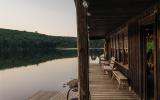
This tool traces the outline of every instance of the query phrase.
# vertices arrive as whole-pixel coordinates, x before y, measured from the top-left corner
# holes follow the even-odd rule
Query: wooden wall
[[[122,62],[119,62],[118,58],[116,64],[117,65],[115,65],[119,71],[121,71],[124,75],[128,77],[129,81],[129,83],[132,87],[132,88],[142,99],[143,95],[143,88],[146,88],[144,87],[143,86],[143,76],[144,76],[142,71],[143,69],[143,62],[142,64],[143,56],[143,44],[142,46],[143,40],[140,31],[140,24],[138,19],[136,19],[131,21],[123,28],[122,28],[118,31],[113,34],[114,35],[109,37],[111,38],[106,40],[110,40],[108,44],[109,44],[109,57],[114,56],[117,58],[119,57],[117,51],[118,50],[122,49],[119,47],[116,48],[116,41],[115,43],[117,35],[118,36],[122,36],[123,42],[121,41],[123,43],[123,47],[124,49],[122,54],[123,56]],[[126,58],[126,51],[125,53],[126,48],[127,47],[128,51],[128,61]],[[125,36],[127,33],[128,40],[125,40]],[[124,45],[126,45],[125,42],[128,42],[128,47]]]
[[[121,55],[123,57],[122,62],[117,61],[119,60],[120,59],[116,59],[117,63],[116,61],[115,67],[116,65],[117,69],[121,71],[124,75],[128,77],[129,81],[129,83],[132,87],[135,92],[141,97],[142,93],[141,87],[142,85],[142,71],[141,54],[142,46],[141,48],[141,43],[140,38],[141,40],[140,33],[140,29],[138,20],[134,20],[127,25],[122,28],[118,31],[113,34],[113,36],[110,36],[110,42],[109,44],[113,45],[109,47],[112,47],[108,49],[110,49],[110,54],[109,54],[111,58],[111,56],[115,56],[117,58],[119,57],[117,51],[118,50],[120,51],[120,49],[124,48],[122,51],[123,51]],[[114,39],[118,36],[122,36],[123,41],[120,41],[123,43],[122,48],[121,47],[115,48],[115,44],[117,44],[113,41],[117,41]],[[127,35],[128,39],[125,40],[125,36]],[[128,49],[128,53],[126,53],[125,49]],[[128,42],[128,47],[125,45],[127,45],[126,42]],[[128,55],[128,60],[126,56],[126,55]],[[120,54],[120,52],[118,53]]]
[[[160,100],[160,4],[158,4],[158,13],[157,11],[155,7],[155,6],[152,8],[144,12],[143,14],[136,17],[131,20],[123,27],[118,29],[114,32],[112,32],[110,36],[107,37],[107,40],[109,40],[109,57],[108,55],[109,59],[111,56],[119,57],[117,55],[117,50],[121,50],[120,49],[119,47],[116,47],[116,42],[112,42],[115,41],[116,41],[117,37],[118,36],[125,33],[123,30],[124,30],[126,26],[128,28],[127,32],[128,36],[128,51],[129,59],[128,64],[128,69],[124,67],[122,63],[118,62],[119,60],[118,58],[116,65],[118,69],[119,70],[125,75],[129,78],[129,83],[132,87],[133,90],[138,94],[141,99],[147,99],[146,94],[147,96],[146,89],[146,72],[143,70],[146,70],[146,65],[143,64],[145,64],[146,54],[144,54],[145,50],[144,48],[146,48],[144,45],[144,39],[142,30],[141,30],[143,25],[146,25],[150,23],[150,22],[157,23],[154,25],[156,25],[155,29],[156,29],[155,39],[156,45],[157,48],[155,52],[156,56],[155,56],[157,60],[155,62],[157,63],[153,64],[156,66],[155,70],[154,74],[155,73],[154,77],[155,79],[155,100]],[[123,61],[125,61],[125,56],[124,54]],[[155,18],[150,16],[156,16],[156,19],[153,19]],[[123,35],[123,39],[125,39],[124,37]]]
[[[141,91],[142,87],[141,88],[142,84],[142,65],[141,61],[142,63],[142,58],[141,54],[143,52],[141,52],[143,47],[141,45],[141,40],[140,33],[139,24],[138,20],[136,20],[132,22],[128,25],[128,34],[129,42],[128,40],[129,44],[129,76],[128,76],[130,80],[130,84],[135,92],[138,94],[139,94],[140,98],[142,95],[142,89]]]

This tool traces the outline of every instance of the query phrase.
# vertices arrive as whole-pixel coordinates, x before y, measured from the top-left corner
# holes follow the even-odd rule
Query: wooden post
[[[106,37],[105,40],[105,46],[104,46],[106,54],[106,59],[109,60],[110,59],[109,54],[110,56],[110,48],[109,37]]]
[[[87,21],[86,23],[87,19],[86,12],[87,12],[86,8],[84,8],[82,4],[83,2],[83,0],[77,0],[76,4],[77,10],[77,25],[78,45],[78,70],[79,84],[78,82],[79,88],[79,100],[89,100],[89,64],[88,47],[88,36],[87,25]]]

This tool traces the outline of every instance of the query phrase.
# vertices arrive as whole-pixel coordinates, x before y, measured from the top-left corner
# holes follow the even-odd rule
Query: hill
[[[70,37],[54,36],[50,36],[43,34],[41,34],[37,32],[32,32],[22,31],[6,29],[0,29],[0,51],[15,51],[13,50],[20,51],[25,50],[42,49],[47,49],[64,48],[76,48],[77,46],[77,38],[75,37]],[[95,40],[97,41],[91,41],[90,43],[90,47],[94,48],[95,47],[103,47],[103,45],[104,41],[100,40]]]
[[[61,47],[66,48],[75,48],[77,47],[76,38],[74,37],[68,37],[54,36],[50,36],[42,34],[35,32],[20,31],[16,30],[2,29],[0,29],[0,50],[16,50],[33,49],[47,49]]]

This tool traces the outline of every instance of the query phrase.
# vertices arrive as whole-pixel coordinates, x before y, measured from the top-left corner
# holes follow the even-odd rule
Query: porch
[[[159,0],[120,0],[122,1],[113,0],[109,1],[105,0],[75,0],[76,7],[77,11],[77,25],[78,45],[79,75],[79,88],[80,100],[88,100],[89,96],[89,89],[92,84],[90,79],[94,78],[93,85],[93,89],[96,84],[98,89],[114,88],[115,87],[109,86],[113,84],[108,83],[109,81],[104,80],[101,84],[101,80],[105,79],[103,75],[96,79],[98,73],[93,70],[93,74],[89,73],[90,69],[88,59],[88,55],[89,41],[96,39],[105,39],[104,52],[107,61],[112,57],[116,57],[116,66],[118,71],[119,71],[127,77],[129,81],[129,84],[136,93],[140,98],[142,100],[160,100],[160,84],[159,86],[160,80],[160,52],[159,54],[160,48],[160,19],[159,21],[160,7]],[[99,93],[95,94],[91,92],[91,95],[99,100],[101,94],[105,99],[111,93]],[[103,84],[106,82],[108,86]],[[119,97],[118,93],[115,97]]]
[[[98,64],[90,64],[89,71],[89,86],[90,90],[91,100],[139,100],[138,96],[132,91],[130,91],[127,89],[119,89],[117,88],[118,84],[116,81],[117,80],[111,80],[111,78],[107,75],[104,74],[102,70],[100,65]]]

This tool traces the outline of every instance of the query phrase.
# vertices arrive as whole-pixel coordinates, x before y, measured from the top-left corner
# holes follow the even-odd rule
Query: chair
[[[103,65],[104,74],[110,74],[111,77],[111,75],[113,70],[116,70],[116,68],[114,68],[114,66],[116,58],[115,57],[111,57],[111,61],[110,59],[109,64],[107,64]]]
[[[104,54],[100,56],[99,59],[99,64],[102,66],[106,64],[108,64],[108,62],[105,57]]]

